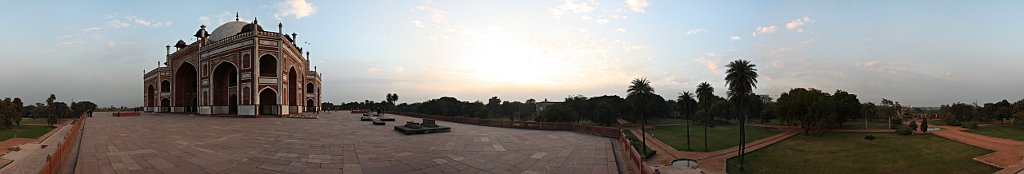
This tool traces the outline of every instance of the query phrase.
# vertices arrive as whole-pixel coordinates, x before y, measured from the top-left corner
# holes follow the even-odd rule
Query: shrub
[[[972,122],[966,122],[961,125],[962,128],[975,129],[979,128],[978,127],[977,122],[970,121]]]
[[[900,125],[902,126],[897,127],[896,132],[898,135],[911,135],[913,130],[909,127],[905,125]]]
[[[912,130],[910,131],[917,130],[918,126],[919,125],[915,122],[917,121],[911,121],[909,124],[909,128]]]
[[[866,140],[872,140],[876,139],[876,137],[872,135],[868,135],[863,138]]]
[[[928,119],[924,119],[923,118],[922,123],[920,126],[920,130],[923,132],[927,132],[927,130],[929,126],[927,120]]]
[[[905,126],[902,119],[898,117],[893,117],[890,119],[892,126],[892,127],[897,128],[901,126]]]
[[[624,134],[627,135],[627,138],[630,143],[633,147],[638,153],[645,153],[643,152],[645,151],[641,149],[646,149],[646,154],[639,154],[645,159],[656,154],[656,151],[642,144],[644,143],[632,133],[626,130],[623,130]]]

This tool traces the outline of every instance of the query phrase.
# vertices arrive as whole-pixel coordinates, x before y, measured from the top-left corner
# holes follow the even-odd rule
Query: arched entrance
[[[261,56],[259,60],[260,76],[265,77],[276,77],[278,72],[277,64],[277,60],[275,57],[268,54],[268,55]]]
[[[226,63],[221,63],[213,70],[213,96],[214,114],[237,114],[237,88],[238,76],[237,69],[233,64],[224,62]]]
[[[160,108],[158,112],[170,112],[170,105],[171,103],[169,99],[165,98],[163,98],[160,103],[159,109]]]
[[[288,89],[287,89],[289,101],[289,113],[297,113],[299,102],[297,92],[298,94],[297,86],[296,84],[298,80],[296,72],[294,68],[295,67],[291,67],[288,73]]]
[[[149,85],[146,90],[145,105],[147,107],[147,111],[153,111],[151,110],[154,106],[155,107],[156,102],[156,98],[157,92],[156,94],[156,89],[153,85]]]
[[[265,89],[260,92],[260,115],[279,115],[278,112],[280,108],[276,101],[277,96],[276,92],[271,89]]]
[[[198,82],[197,78],[198,70],[191,64],[186,62],[179,66],[175,72],[174,85],[174,107],[184,107],[184,112],[197,112],[198,102],[198,88],[197,86]]]
[[[315,111],[316,111],[315,103],[313,99],[308,99],[306,103],[306,108],[307,108],[306,110],[310,112]]]
[[[171,92],[170,87],[171,89],[171,85],[169,81],[165,80],[164,79],[161,83],[160,92],[162,93]]]

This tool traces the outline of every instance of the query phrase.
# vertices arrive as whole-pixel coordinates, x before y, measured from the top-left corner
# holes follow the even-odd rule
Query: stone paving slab
[[[394,125],[408,121],[421,121],[417,118],[392,115],[398,120],[385,126],[374,126],[367,122],[359,121],[359,115],[346,112],[323,113],[319,119],[201,117],[175,114],[157,114],[145,113],[139,117],[111,117],[98,114],[87,121],[77,168],[77,173],[616,173],[618,169],[613,154],[613,139],[565,131],[546,131],[488,127],[438,121],[439,125],[452,127],[452,132],[417,135],[405,135],[393,130]]]

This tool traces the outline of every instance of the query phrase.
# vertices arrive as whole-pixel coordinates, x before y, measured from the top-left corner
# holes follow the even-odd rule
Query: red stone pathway
[[[1024,142],[986,136],[964,132],[962,132],[963,128],[948,126],[935,126],[943,129],[936,131],[929,131],[936,135],[967,144],[995,151],[995,152],[982,156],[974,158],[975,160],[1002,168],[1004,168],[996,173],[1010,174],[1015,173],[1019,174],[1024,173],[1024,152]]]
[[[687,173],[703,171],[705,173],[726,173],[726,161],[730,158],[737,156],[739,148],[738,146],[713,152],[693,152],[679,151],[667,144],[649,135],[645,135],[647,138],[647,145],[659,152],[646,161],[650,164],[661,166],[671,166],[671,162],[676,159],[689,159],[696,160],[698,164],[696,171],[671,167],[664,167],[660,168],[663,173]],[[795,135],[799,134],[798,129],[789,129],[781,133],[754,141],[746,144],[746,153],[749,153],[786,139]],[[636,135],[640,135],[639,130],[633,129],[629,129]]]

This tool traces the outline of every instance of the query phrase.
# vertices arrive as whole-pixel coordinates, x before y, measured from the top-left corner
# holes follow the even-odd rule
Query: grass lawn
[[[948,126],[948,125],[945,121],[939,120],[929,120],[928,123],[931,127],[932,125],[936,126]]]
[[[687,122],[683,119],[677,118],[659,118],[655,119],[648,119],[647,122],[648,125],[658,125],[677,124],[684,124]],[[635,123],[635,124],[639,125],[639,122]]]
[[[15,137],[15,133],[20,138],[37,138],[47,133],[55,127],[43,126],[31,126],[17,125],[10,128],[4,129],[0,129],[0,141],[4,141]]]
[[[991,152],[991,151],[946,139],[932,134],[907,136],[902,136],[890,133],[830,133],[818,136],[808,136],[798,135],[778,143],[751,153],[746,156],[746,173],[926,173],[930,174],[949,173],[992,173],[1000,169],[971,159]],[[737,173],[738,158],[734,157],[728,160],[728,173]],[[863,139],[868,135],[875,135],[877,139],[870,141]]]
[[[849,121],[848,121],[843,124],[843,129],[865,129],[865,122],[862,120],[859,121],[853,120]],[[888,123],[886,122],[872,121],[868,121],[867,124],[868,129],[888,129],[889,127]]]
[[[708,127],[708,151],[715,151],[730,148],[738,145],[739,125],[716,125],[712,128]],[[687,151],[686,127],[683,125],[674,125],[672,126],[658,126],[652,130],[648,130],[648,134],[653,133],[653,136],[668,144],[674,148],[681,151]],[[705,150],[704,143],[704,126],[699,124],[695,124],[690,126],[690,140],[692,151],[698,151],[702,152]],[[747,131],[746,142],[750,142],[779,133],[780,132],[766,128],[751,126],[747,126]]]
[[[35,119],[24,119],[19,123],[24,124],[47,124],[47,119],[45,118],[37,118]],[[58,125],[60,123],[63,123],[64,120],[62,119],[58,121]]]
[[[982,127],[977,128],[979,129],[970,130],[966,130],[966,132],[988,136],[1016,140],[1020,141],[1024,141],[1024,126],[1016,125],[1000,125],[1002,126]]]

